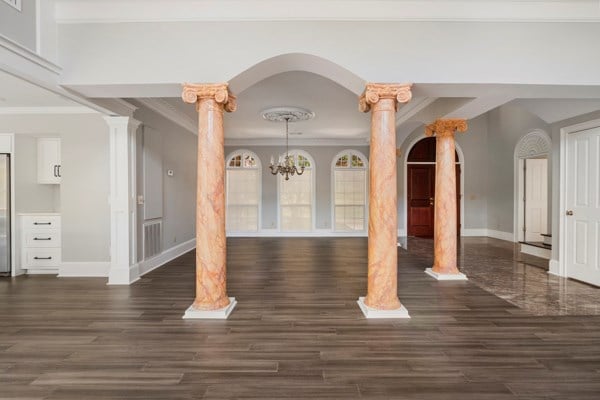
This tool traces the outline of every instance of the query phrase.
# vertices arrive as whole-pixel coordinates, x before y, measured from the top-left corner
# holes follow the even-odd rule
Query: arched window
[[[335,231],[364,231],[366,228],[367,202],[367,171],[368,163],[366,157],[358,151],[352,150],[346,150],[341,152],[334,158],[332,166],[333,188],[333,218]]]
[[[315,166],[314,161],[308,153],[300,150],[291,150],[289,154],[297,168],[304,166],[305,168],[303,175],[295,175],[286,181],[283,176],[278,175],[279,200],[279,226],[282,231],[301,232],[313,230],[314,212],[314,182]]]
[[[226,165],[226,227],[228,232],[253,232],[258,231],[259,227],[260,210],[261,188],[261,166],[260,159],[252,152],[245,150],[238,150],[233,153],[227,158]]]

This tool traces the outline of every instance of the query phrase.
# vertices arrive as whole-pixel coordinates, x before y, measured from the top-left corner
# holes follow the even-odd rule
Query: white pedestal
[[[229,297],[230,303],[226,306],[220,309],[214,310],[201,310],[195,309],[192,305],[187,309],[182,319],[227,319],[235,307],[237,303],[236,299],[233,297]]]
[[[426,268],[425,273],[431,276],[437,280],[453,280],[466,281],[468,280],[467,276],[462,273],[454,274],[439,274],[433,271],[432,268]]]
[[[372,308],[365,304],[364,301],[365,297],[359,297],[357,302],[360,308],[367,319],[375,319],[379,318],[381,319],[386,318],[393,319],[391,318],[401,319],[399,318],[405,319],[410,318],[407,310],[402,304],[400,308],[393,310],[380,310]]]

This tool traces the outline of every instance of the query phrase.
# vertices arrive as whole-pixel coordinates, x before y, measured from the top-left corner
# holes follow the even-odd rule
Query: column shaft
[[[455,274],[459,272],[457,266],[457,210],[455,144],[454,133],[450,135],[438,135],[436,139],[436,170],[435,193],[434,251],[434,260],[433,271],[439,274]]]

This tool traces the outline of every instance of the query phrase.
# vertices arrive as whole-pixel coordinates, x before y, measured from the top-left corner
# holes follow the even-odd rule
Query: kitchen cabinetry
[[[61,180],[61,138],[38,138],[37,141],[37,169],[38,183],[43,184],[60,184]]]

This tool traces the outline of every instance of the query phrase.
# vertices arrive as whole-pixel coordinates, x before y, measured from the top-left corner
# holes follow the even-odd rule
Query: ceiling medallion
[[[315,117],[315,113],[309,110],[297,107],[289,107],[277,107],[271,108],[264,110],[261,114],[264,119],[273,122],[283,122],[287,120],[289,122],[307,121]]]

